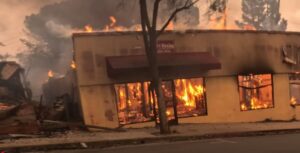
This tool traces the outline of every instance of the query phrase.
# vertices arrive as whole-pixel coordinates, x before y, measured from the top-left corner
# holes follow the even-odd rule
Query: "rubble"
[[[31,91],[28,87],[28,83],[25,78],[24,73],[24,69],[20,65],[15,62],[0,62],[0,122],[0,135],[9,134],[18,134],[20,133],[25,134],[29,134],[38,132],[38,125],[36,122],[35,109],[34,105],[31,101]]]
[[[76,86],[77,84],[75,79],[74,68],[66,73],[66,75],[58,77],[54,75],[56,73],[52,73],[52,75],[48,75],[49,77],[48,81],[44,84],[43,85],[43,96],[44,96],[42,105],[47,108],[47,110],[43,115],[43,119],[47,120],[70,121],[82,121],[82,119],[80,109],[79,99]]]

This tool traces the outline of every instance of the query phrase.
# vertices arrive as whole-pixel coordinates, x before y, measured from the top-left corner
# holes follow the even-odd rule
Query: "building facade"
[[[300,101],[300,89],[298,89],[298,64],[300,60],[300,33],[263,32],[247,31],[188,31],[184,32],[167,32],[161,36],[157,44],[159,71],[164,81],[162,86],[167,108],[167,114],[170,122],[189,123],[221,123],[244,122],[255,122],[269,120],[277,120],[286,121],[300,119],[300,111],[297,105]],[[112,33],[78,33],[73,35],[74,49],[74,59],[77,65],[77,79],[82,110],[85,123],[89,125],[95,125],[112,128],[118,127],[122,124],[129,126],[148,126],[158,122],[157,115],[157,107],[155,93],[151,91],[149,68],[145,55],[141,32],[114,32]]]

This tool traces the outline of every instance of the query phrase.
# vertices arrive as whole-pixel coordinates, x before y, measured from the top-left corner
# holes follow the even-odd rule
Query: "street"
[[[197,153],[201,152],[210,153],[218,153],[222,152],[235,153],[300,153],[300,134],[290,134],[288,135],[275,135],[252,137],[231,138],[221,139],[215,139],[195,141],[178,142],[170,143],[149,144],[143,145],[137,145],[117,147],[101,149],[91,150],[65,151],[53,151],[49,153],[53,153],[107,153],[168,153],[166,152],[175,153]]]

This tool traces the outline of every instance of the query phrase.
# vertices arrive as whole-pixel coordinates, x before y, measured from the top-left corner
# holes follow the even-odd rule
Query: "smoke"
[[[38,12],[40,8],[46,5],[61,1],[63,0],[0,0],[0,19],[1,17],[0,24],[0,42],[4,43],[7,46],[3,47],[0,47],[0,52],[4,54],[8,52],[11,56],[21,51],[23,46],[22,45],[19,41],[19,38],[24,37],[24,31],[23,33],[24,25],[24,20],[26,15],[30,15],[30,14]]]
[[[28,56],[21,56],[27,58],[29,55],[31,60],[26,63],[27,67],[30,67],[31,71],[28,78],[42,78],[42,80],[47,80],[47,71],[51,69],[56,73],[65,74],[70,67],[69,66],[72,60],[72,41],[71,36],[74,31],[83,30],[85,25],[90,25],[96,29],[103,29],[111,23],[110,16],[114,16],[117,20],[116,24],[129,29],[140,23],[140,13],[138,0],[66,0],[59,3],[52,4],[41,8],[39,12],[26,17],[24,23],[29,34],[39,42],[37,43],[42,43],[44,48],[35,48],[33,53],[33,48],[30,48],[25,52]],[[170,14],[170,10],[163,9],[160,13],[160,17],[167,16]],[[36,80],[31,80],[35,87],[36,88],[40,87],[42,83],[36,83]],[[168,8],[167,3],[162,3],[162,8]],[[48,52],[44,57],[44,52],[41,53],[37,50],[44,50]],[[39,93],[40,89],[36,89],[34,93]],[[198,20],[198,16],[196,16],[194,20]],[[192,11],[195,15],[197,12]],[[184,16],[183,12],[180,16]],[[44,64],[40,64],[41,60]],[[191,19],[190,15],[189,19]],[[193,21],[194,23],[198,23]]]
[[[139,23],[139,5],[138,0],[132,0],[128,1],[122,0],[66,0],[62,2],[46,6],[41,8],[40,12],[26,17],[25,22],[26,28],[28,32],[40,41],[47,44],[48,49],[54,56],[45,61],[50,64],[44,69],[52,69],[60,73],[64,73],[72,58],[72,50],[71,33],[79,29],[82,29],[88,24],[97,29],[104,29],[106,25],[110,24],[109,16],[114,16],[117,20],[117,24],[123,27],[129,28]],[[196,20],[192,20],[192,16],[199,14],[197,11],[191,11],[186,14],[193,14],[184,18],[194,22],[194,25],[198,24],[198,16],[196,16]],[[161,16],[165,16],[171,12],[163,11]],[[165,9],[167,3],[161,4]],[[180,23],[190,24],[187,21],[185,22],[177,22]],[[183,12],[180,16],[184,16]]]
[[[73,30],[71,26],[69,25],[67,25],[59,24],[51,20],[46,22],[46,26],[50,33],[58,37],[59,38],[66,38],[71,37]]]

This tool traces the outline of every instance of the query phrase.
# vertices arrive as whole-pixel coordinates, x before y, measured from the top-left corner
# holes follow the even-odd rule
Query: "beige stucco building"
[[[294,91],[295,96],[291,95],[291,85],[290,76],[297,71],[300,60],[300,33],[240,31],[187,31],[185,32],[167,32],[160,37],[158,44],[159,55],[160,72],[165,80],[166,98],[171,101],[171,105],[167,104],[169,112],[166,112],[171,119],[178,118],[178,123],[217,123],[240,122],[255,122],[267,120],[282,120],[286,121],[300,119],[300,110],[297,106],[298,102],[297,95],[298,91]],[[154,94],[148,91],[150,79],[145,58],[141,33],[137,32],[96,33],[77,33],[73,35],[75,59],[77,66],[77,79],[85,124],[102,126],[112,128],[117,127],[121,124],[128,124],[128,126],[137,126],[154,125],[156,110]],[[297,78],[293,84],[297,88]],[[291,106],[291,98],[293,103]]]

